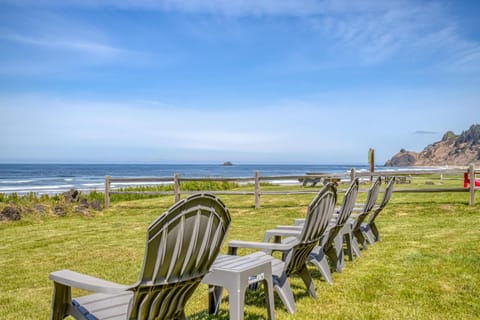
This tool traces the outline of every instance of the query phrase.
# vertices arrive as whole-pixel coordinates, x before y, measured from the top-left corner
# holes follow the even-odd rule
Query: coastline
[[[344,174],[347,180],[352,167],[359,173],[368,171],[367,165],[349,165],[341,164],[319,165],[304,165],[300,164],[282,165],[261,164],[257,165],[235,165],[231,166],[213,165],[190,165],[180,164],[143,165],[128,164],[124,165],[114,164],[110,165],[106,164],[99,165],[91,164],[0,164],[0,194],[15,194],[24,195],[30,193],[51,195],[60,194],[73,188],[84,193],[95,192],[104,192],[104,183],[106,175],[119,178],[163,177],[173,177],[176,173],[185,178],[204,178],[208,177],[219,178],[250,178],[254,181],[255,172],[258,171],[262,177],[281,177],[285,175],[285,179],[264,180],[264,182],[281,185],[300,185],[299,179],[288,178],[294,176],[302,176],[309,172],[322,172],[322,174]],[[393,167],[377,166],[374,172],[395,171],[412,171],[454,169],[464,170],[465,166],[437,166]],[[112,183],[112,189],[135,187],[169,185],[174,182],[148,182]],[[251,182],[240,182],[240,184]]]

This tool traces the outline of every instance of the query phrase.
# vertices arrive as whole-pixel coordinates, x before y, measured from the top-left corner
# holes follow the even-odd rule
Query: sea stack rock
[[[414,166],[419,155],[415,152],[409,151],[404,150],[406,149],[401,149],[398,153],[393,156],[392,159],[388,160],[385,164],[385,166],[403,167],[408,166]]]

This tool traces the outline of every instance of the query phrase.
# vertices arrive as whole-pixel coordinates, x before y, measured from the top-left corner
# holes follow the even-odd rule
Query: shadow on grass
[[[247,289],[245,297],[244,319],[249,319],[253,320],[260,319],[266,319],[267,310],[266,297],[263,285],[259,285],[256,289]],[[229,306],[228,295],[223,296],[218,314],[209,314],[207,310],[189,316],[188,319],[229,319]],[[304,285],[296,285],[291,283],[291,287],[294,292],[294,297],[295,301],[302,299],[311,299],[314,301],[309,295],[307,289]],[[274,305],[275,313],[280,311],[287,312],[279,296],[274,291]],[[264,311],[265,315],[256,314],[248,309],[252,307],[255,307]]]
[[[266,314],[267,308],[263,286],[261,286],[254,290],[247,289],[245,296],[244,315],[244,319],[266,319],[266,316],[256,314],[248,310],[249,307],[254,306],[261,309],[264,309]],[[224,295],[221,302],[220,309],[217,314],[209,314],[207,310],[192,315],[187,318],[189,319],[230,319],[229,314],[229,304],[228,297],[225,293],[227,291],[224,291]],[[280,299],[275,302],[275,306],[282,305]]]

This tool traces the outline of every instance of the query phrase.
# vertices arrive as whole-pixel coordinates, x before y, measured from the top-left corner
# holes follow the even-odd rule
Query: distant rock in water
[[[227,161],[223,163],[223,166],[233,166],[232,162],[228,161]]]
[[[387,166],[401,167],[408,166],[414,166],[416,162],[418,157],[418,153],[410,151],[405,151],[407,150],[403,149],[384,164]]]
[[[455,135],[452,131],[448,131],[443,135],[442,140],[429,145],[419,153],[403,149],[386,162],[384,166],[395,166],[399,167],[406,166],[435,166],[452,165],[465,166],[471,164],[480,165],[480,125],[476,124],[471,126],[468,130],[464,131],[459,135]]]

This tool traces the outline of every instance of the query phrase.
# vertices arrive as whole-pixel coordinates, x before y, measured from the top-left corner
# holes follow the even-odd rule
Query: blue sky
[[[367,163],[368,148],[375,148],[378,163],[382,163],[402,148],[419,151],[449,130],[459,133],[480,120],[480,1],[422,1],[208,0],[136,0],[0,0],[0,162],[99,162],[217,163],[229,160],[235,163]]]

